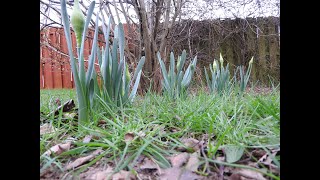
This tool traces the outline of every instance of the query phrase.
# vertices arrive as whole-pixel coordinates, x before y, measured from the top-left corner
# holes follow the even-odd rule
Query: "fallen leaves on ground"
[[[134,177],[136,176],[131,173],[132,172],[122,170],[121,171],[117,173],[112,176],[112,180],[133,180],[137,179]]]
[[[52,133],[56,131],[56,127],[55,129],[50,123],[46,123],[40,126],[40,135],[48,134]]]
[[[68,151],[70,149],[71,143],[72,142],[68,142],[63,144],[58,144],[52,147],[43,154],[44,155],[50,156],[53,152],[56,155],[58,155],[65,151]]]
[[[230,177],[231,180],[242,180],[243,178],[247,178],[255,180],[266,180],[268,179],[264,178],[262,174],[258,172],[252,170],[246,169],[235,169],[233,173]]]
[[[125,142],[129,142],[133,140],[134,138],[134,133],[130,132],[129,132],[125,134],[124,138]]]
[[[186,168],[189,169],[189,170],[194,172],[197,171],[199,164],[200,160],[199,162],[198,156],[199,158],[199,153],[197,152],[193,152],[195,153],[191,154],[187,164],[186,163]]]
[[[182,143],[184,144],[185,147],[180,147],[177,148],[178,151],[184,152],[188,150],[189,149],[186,149],[188,148],[191,149],[194,151],[198,151],[203,143],[203,141],[200,141],[196,139],[192,138],[188,138],[186,139],[182,139]],[[184,148],[186,147],[187,147],[187,148]]]
[[[67,165],[64,169],[67,170],[73,169],[89,161],[94,158],[94,157],[98,155],[102,152],[104,152],[100,149],[98,149],[96,150],[89,155],[84,157],[79,158],[72,162]]]
[[[86,135],[83,140],[83,143],[89,143],[91,140],[93,136],[91,135]]]
[[[186,164],[188,160],[190,155],[188,153],[184,152],[184,153],[179,154],[170,158],[171,164],[174,167],[180,167],[185,164]]]
[[[99,180],[104,180],[112,177],[113,169],[112,167],[108,166],[108,168],[104,170],[101,168],[93,168],[89,170],[84,173],[80,174],[79,178],[82,179]]]

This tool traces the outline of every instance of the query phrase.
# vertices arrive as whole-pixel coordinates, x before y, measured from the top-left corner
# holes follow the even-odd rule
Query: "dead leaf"
[[[201,140],[201,142],[193,138],[186,138],[188,139],[183,139],[182,142],[187,148],[192,148],[194,152],[195,151],[198,151],[200,148],[201,143],[203,143]],[[183,151],[181,152],[188,150],[184,147],[178,147],[177,150],[179,151]]]
[[[186,163],[187,163],[188,160],[190,155],[188,153],[184,152],[184,153],[179,154],[173,157],[170,157],[171,163],[172,166],[175,167],[180,167]]]
[[[64,142],[66,143],[69,142],[73,142],[78,141],[76,140],[78,139],[71,136],[70,136],[66,138]]]
[[[131,172],[122,170],[121,171],[117,173],[112,176],[112,180],[134,180],[136,179],[135,174],[134,176]]]
[[[48,123],[46,123],[41,126],[40,127],[40,135],[49,134],[55,132],[56,130],[53,126]]]
[[[242,176],[238,174],[232,174],[229,178],[229,180],[242,180]]]
[[[262,149],[255,149],[255,150],[251,152],[252,156],[254,156],[256,158],[260,158],[264,155],[267,154],[265,153],[267,152]]]
[[[181,121],[181,117],[180,117],[177,115],[175,115],[174,118],[176,120]]]
[[[84,157],[79,158],[74,161],[70,163],[63,169],[68,170],[69,170],[77,167],[89,161],[94,158],[94,157],[98,155],[102,152],[104,152],[100,149],[98,149],[96,150],[89,155]]]
[[[252,170],[246,169],[236,169],[234,173],[244,177],[247,178],[249,178],[257,180],[266,180],[268,179],[264,178],[262,174],[258,172]]]
[[[110,178],[112,176],[113,168],[109,166],[106,170],[98,171],[91,170],[91,171],[86,172],[87,175],[85,179],[100,180],[104,180]]]
[[[125,134],[124,138],[126,142],[129,142],[133,140],[134,138],[134,133],[130,132],[129,132]]]
[[[198,175],[190,171],[191,170],[184,169],[177,167],[171,167],[173,168],[163,169],[163,173],[160,175],[159,179],[162,180],[200,180],[205,178],[203,177]]]
[[[195,153],[191,154],[188,162],[186,166],[186,170],[187,169],[193,172],[197,171],[199,164],[200,160],[199,162],[198,156],[198,152],[193,152]]]
[[[48,114],[47,117],[53,116],[51,115],[54,114],[54,116],[60,115],[59,114],[59,113],[61,110],[62,108],[62,112],[68,112],[74,108],[75,106],[74,100],[70,99],[70,100],[66,102],[62,105],[61,105],[53,111]]]
[[[142,131],[139,131],[138,134],[139,137],[145,137],[146,134]]]
[[[65,113],[63,114],[64,118],[72,119],[78,114],[76,113]]]
[[[92,135],[86,135],[84,139],[83,138],[83,143],[89,143],[91,141],[92,137]]]
[[[56,155],[58,155],[65,151],[69,150],[71,145],[71,142],[68,142],[64,144],[58,144],[52,147],[43,154],[43,155],[47,155],[48,156],[52,154],[53,152]]]
[[[188,170],[184,170],[181,175],[180,178],[182,180],[200,180],[205,178],[201,176],[200,176],[195,173]]]
[[[215,158],[217,159],[215,160],[223,162],[225,161],[225,156],[219,156]]]
[[[182,169],[178,167],[171,167],[173,168],[163,169],[162,173],[159,178],[161,179],[159,180],[178,180],[180,176],[181,172],[182,174]]]
[[[101,120],[98,121],[98,125],[103,125],[107,123],[106,121],[101,119]]]
[[[158,167],[153,161],[148,158],[144,158],[142,165],[140,167],[141,170],[145,170],[150,169],[151,170],[159,168]]]

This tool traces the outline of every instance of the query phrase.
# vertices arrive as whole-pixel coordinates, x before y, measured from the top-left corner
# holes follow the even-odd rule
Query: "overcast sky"
[[[241,17],[239,18],[252,17],[275,16],[280,17],[280,0],[189,0],[183,9],[182,19],[193,19],[198,20],[220,18],[230,18]],[[56,4],[60,0],[40,0],[40,8],[45,8],[44,2],[53,6],[58,10],[60,10],[60,4]],[[49,8],[47,13],[50,18],[58,22],[61,22],[60,18],[56,12]],[[132,5],[124,3],[125,9],[129,9],[129,14],[132,19],[136,21],[135,13]],[[45,24],[52,22],[40,13],[40,22],[47,23]],[[93,12],[99,12],[99,4],[100,0],[96,0],[95,11]],[[113,6],[111,6],[111,10],[114,16],[116,23],[118,23],[117,19],[115,15],[116,14]],[[119,13],[121,23],[125,23],[125,19],[122,13]],[[89,0],[82,0],[84,4],[88,7],[91,1]],[[69,5],[67,5],[69,15],[71,13],[71,9]],[[146,4],[153,0],[145,0]],[[105,13],[104,16],[107,21],[108,15],[107,17]],[[204,3],[208,1],[212,3]],[[120,8],[119,4],[118,6],[119,10]]]

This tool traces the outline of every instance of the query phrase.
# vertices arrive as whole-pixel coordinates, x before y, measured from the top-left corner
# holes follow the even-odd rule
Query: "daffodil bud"
[[[221,68],[223,65],[223,60],[224,62],[221,52],[220,55],[220,62]]]
[[[215,60],[214,61],[212,66],[214,71],[217,69],[217,64]]]
[[[71,16],[71,24],[75,33],[77,44],[78,48],[81,44],[82,36],[84,29],[85,19],[83,14],[80,8],[79,4],[79,0],[75,0],[74,5],[74,7]]]
[[[253,56],[249,62],[249,64],[250,66],[253,62]]]

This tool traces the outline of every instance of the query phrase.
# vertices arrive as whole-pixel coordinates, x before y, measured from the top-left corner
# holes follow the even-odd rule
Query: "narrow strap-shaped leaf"
[[[175,89],[172,87],[175,87],[175,79],[176,81],[175,75],[175,71],[174,73],[175,69],[175,63],[174,54],[172,51],[170,54],[170,81],[172,89]]]
[[[137,77],[138,73],[138,71],[139,73],[142,68],[145,62],[145,56],[142,56],[136,68],[132,81],[134,81]]]
[[[110,50],[111,51],[108,47],[109,53],[109,55],[107,69],[107,82],[106,86],[110,96],[110,98],[113,97],[114,90],[113,86],[114,87],[113,83],[112,74],[112,58]]]
[[[104,61],[102,63],[104,85],[106,86],[108,85],[107,80],[107,73],[109,70],[109,60],[110,62],[109,56],[110,52],[109,47],[109,39],[110,29],[110,25],[111,19],[109,19],[108,26],[107,30],[106,28],[104,20],[102,24],[104,34],[105,42],[106,42],[105,51],[103,55],[104,57]]]
[[[135,82],[132,90],[129,97],[129,100],[132,102],[136,94],[140,80],[141,75],[142,71],[143,70],[140,70],[137,76],[137,78]]]
[[[178,70],[177,68],[177,74],[181,73],[179,72],[182,71],[184,64],[186,60],[186,50],[183,50],[181,57],[180,63],[179,64],[179,68],[177,65]]]
[[[65,35],[67,42],[68,50],[70,58],[71,64],[71,68],[74,78],[76,87],[77,95],[79,103],[79,121],[86,121],[88,117],[87,118],[86,111],[87,105],[82,86],[80,81],[79,76],[77,69],[77,65],[74,58],[72,50],[72,44],[70,32],[70,27],[67,13],[66,2],[65,0],[61,0],[60,5],[61,3],[61,13],[62,21],[64,29]]]
[[[93,103],[94,91],[95,87],[94,89],[94,81],[92,78],[90,81],[89,88],[88,86],[89,90],[88,88],[89,92],[89,97],[90,107],[92,108],[93,107]]]
[[[178,77],[177,82],[177,93],[180,93],[182,86],[181,88],[181,84],[183,76],[183,71],[180,71],[179,75],[176,77]]]
[[[204,70],[207,84],[209,88],[209,91],[212,92],[212,85],[209,78],[206,68],[204,66]]]
[[[97,56],[100,69],[101,68],[102,64],[102,58],[103,50],[103,46],[102,49],[98,48],[97,52]]]
[[[95,85],[94,89],[94,93],[98,96],[101,96],[100,87],[98,82],[98,78],[96,70],[94,68],[92,78],[94,81],[94,85]]]
[[[99,13],[97,13],[96,18],[95,24],[96,24],[94,36],[93,41],[91,52],[91,54],[89,58],[88,67],[88,69],[86,75],[86,84],[89,85],[89,81],[90,81],[92,77],[92,73],[94,68],[94,65],[96,57],[97,43],[98,31],[98,27]]]
[[[112,79],[115,79],[117,74],[118,66],[118,38],[115,37],[113,42],[112,51]]]
[[[83,31],[81,44],[79,54],[79,70],[80,80],[83,85],[85,82],[85,73],[84,60],[84,52],[83,54],[84,49],[84,45],[88,28],[89,24],[91,20],[91,16],[92,16],[95,4],[95,1],[92,1],[89,6],[85,23],[84,27],[84,31]]]
[[[160,64],[160,66],[164,80],[164,83],[167,89],[167,90],[171,89],[169,85],[168,74],[166,70],[165,66],[162,60],[161,61],[160,52],[157,53],[158,60]]]
[[[120,61],[124,59],[124,55],[125,41],[124,29],[122,23],[119,23],[118,26],[118,33],[119,47]]]
[[[121,61],[117,70],[117,72],[115,78],[115,91],[114,89],[115,95],[114,93],[115,97],[115,102],[117,102],[119,94],[122,94],[121,93],[121,92],[119,93],[120,89],[121,80],[123,72],[124,67],[123,69],[125,59],[121,60]]]

